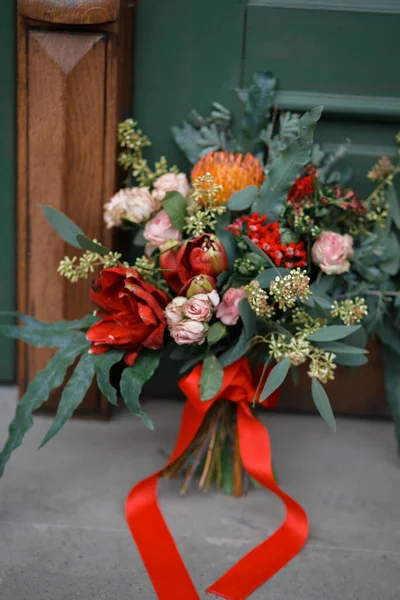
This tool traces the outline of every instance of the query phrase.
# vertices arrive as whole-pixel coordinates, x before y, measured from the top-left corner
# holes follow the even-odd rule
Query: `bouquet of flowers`
[[[335,420],[324,385],[335,376],[336,365],[358,366],[366,363],[366,334],[361,322],[370,323],[373,296],[365,285],[367,264],[358,258],[375,242],[378,227],[388,228],[387,208],[381,190],[392,183],[378,172],[379,190],[365,202],[343,185],[332,166],[345,150],[327,155],[313,144],[313,132],[323,110],[320,106],[301,116],[284,113],[279,115],[273,107],[274,78],[258,74],[247,92],[241,92],[245,112],[239,138],[232,135],[230,112],[216,104],[210,119],[200,118],[173,131],[179,144],[194,162],[190,180],[163,158],[151,169],[143,155],[150,142],[131,118],[119,125],[120,163],[128,172],[128,183],[104,206],[106,226],[134,229],[134,244],[143,251],[132,261],[90,239],[68,217],[48,206],[42,207],[49,222],[68,243],[81,250],[80,256],[64,257],[58,273],[72,282],[94,277],[90,298],[95,311],[79,320],[43,323],[31,316],[19,315],[22,326],[2,326],[1,332],[34,345],[59,348],[44,370],[38,373],[18,405],[5,447],[0,454],[0,472],[32,423],[32,414],[46,401],[51,390],[65,383],[55,419],[41,445],[47,443],[75,412],[93,380],[113,405],[119,399],[152,430],[153,424],[139,402],[143,384],[154,376],[163,351],[181,363],[179,385],[187,397],[176,447],[165,468],[136,485],[128,497],[125,515],[160,599],[176,598],[176,579],[183,599],[199,598],[158,508],[155,495],[158,476],[183,475],[183,493],[198,476],[200,488],[206,491],[213,485],[237,496],[245,494],[251,484],[265,486],[279,496],[288,508],[285,522],[275,534],[241,560],[208,590],[226,598],[245,598],[298,553],[307,538],[307,518],[302,508],[279,488],[272,472],[268,434],[254,413],[258,406],[274,407],[281,383],[302,364],[307,368],[314,404],[331,429],[335,430]],[[148,533],[149,522],[159,541],[168,568],[160,565]],[[379,266],[392,265],[398,247],[390,246],[379,258]],[[388,289],[384,301],[393,297]]]

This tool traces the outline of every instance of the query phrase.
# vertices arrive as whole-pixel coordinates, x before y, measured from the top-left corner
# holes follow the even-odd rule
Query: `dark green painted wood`
[[[279,80],[281,89],[287,91],[376,96],[400,97],[400,80],[398,76],[398,33],[400,25],[400,15],[322,10],[309,10],[270,8],[263,6],[249,6],[246,42],[246,75],[267,67],[275,73]]]
[[[15,26],[16,20],[14,0],[3,0],[0,6],[0,79],[1,83],[0,108],[0,213],[0,310],[15,310],[16,298],[16,187],[15,181],[16,171],[16,112],[15,108],[16,96],[16,59]],[[0,342],[0,383],[12,383],[15,378],[15,345],[13,341],[2,338]],[[1,322],[8,322],[3,317]]]
[[[171,126],[177,124],[188,115],[191,109],[196,108],[200,113],[209,111],[212,100],[217,100],[230,106],[236,101],[233,90],[240,85],[244,0],[205,0],[198,2],[183,0],[144,0],[139,3],[136,20],[134,91],[134,115],[142,128],[154,143],[150,154],[153,159],[165,154],[170,162],[178,163],[182,169],[188,166],[174,143],[170,131]]]

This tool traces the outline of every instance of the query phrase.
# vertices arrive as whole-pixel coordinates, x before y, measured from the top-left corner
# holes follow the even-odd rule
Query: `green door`
[[[0,311],[15,310],[16,300],[16,189],[15,181],[16,167],[16,112],[15,108],[16,96],[16,62],[15,25],[16,21],[14,0],[3,0],[0,6],[0,79],[1,83],[0,104],[0,212]],[[0,383],[12,383],[15,378],[15,342],[2,337],[0,344]],[[10,317],[2,318],[3,323],[9,321]]]
[[[189,167],[175,145],[169,128],[180,122],[194,108],[207,115],[212,101],[217,100],[235,112],[238,106],[234,89],[245,86],[255,71],[272,71],[279,81],[278,103],[280,107],[300,112],[322,103],[326,108],[317,129],[317,139],[328,151],[349,137],[353,143],[345,162],[353,171],[352,185],[362,194],[367,194],[370,186],[365,174],[381,154],[396,155],[394,136],[400,128],[400,80],[398,76],[398,33],[400,26],[400,3],[389,0],[207,0],[202,2],[143,0],[138,8],[134,100],[134,116],[153,143],[151,158],[158,158],[162,153],[185,170]],[[174,364],[167,364],[149,391],[156,393],[175,393]]]

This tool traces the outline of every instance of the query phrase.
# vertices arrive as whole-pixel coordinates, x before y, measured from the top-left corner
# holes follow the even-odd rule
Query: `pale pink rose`
[[[188,197],[190,188],[188,182],[186,175],[183,173],[176,174],[174,173],[168,173],[161,176],[153,183],[154,188],[152,194],[156,201],[161,207],[161,203],[165,196],[167,192],[176,191],[180,193],[184,198]]]
[[[108,228],[120,226],[123,218],[134,223],[142,223],[150,218],[156,208],[156,204],[147,187],[141,188],[127,188],[119,190],[104,206],[105,210],[104,215],[104,219]]]
[[[173,299],[165,308],[165,314],[167,321],[169,329],[173,329],[183,318],[182,309],[186,302],[186,298],[178,296]]]
[[[211,302],[214,307],[216,307],[219,305],[220,301],[220,299],[217,291],[215,290],[213,290],[213,291],[207,294],[207,295]]]
[[[183,315],[190,319],[202,322],[206,322],[210,320],[212,316],[213,312],[212,310],[213,306],[207,294],[197,294],[191,297],[185,304],[182,309]]]
[[[202,344],[205,339],[206,328],[202,322],[194,320],[184,319],[177,324],[171,331],[171,335],[174,340],[178,345],[197,344]]]
[[[122,219],[126,213],[126,190],[122,189],[112,197],[109,202],[104,205],[104,219],[107,228],[119,227],[122,223]]]
[[[156,210],[156,204],[152,196],[147,187],[137,187],[135,188],[127,189],[126,208],[126,219],[134,223],[142,223],[148,220]]]
[[[222,300],[217,309],[217,313],[216,314],[217,318],[221,320],[223,324],[230,326],[236,324],[239,318],[239,304],[242,299],[246,297],[245,291],[241,288],[229,288],[223,296]]]
[[[343,235],[329,231],[323,231],[314,243],[311,252],[313,262],[319,266],[323,272],[329,275],[334,274],[339,274],[347,272],[350,268],[350,262],[347,260],[352,257],[354,253],[353,246],[353,238],[348,234]]]
[[[143,234],[148,243],[146,247],[146,254],[157,248],[160,248],[166,241],[171,240],[182,241],[182,233],[172,226],[170,219],[165,210],[162,210],[156,214],[145,226]]]

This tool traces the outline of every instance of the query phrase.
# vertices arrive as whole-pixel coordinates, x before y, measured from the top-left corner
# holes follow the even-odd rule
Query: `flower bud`
[[[197,275],[189,280],[182,289],[182,293],[188,298],[190,298],[194,295],[202,293],[209,293],[216,289],[216,282],[214,278],[210,276],[206,275]]]
[[[224,246],[216,236],[212,234],[204,234],[196,238],[185,243],[185,249],[193,274],[202,274],[215,277],[222,272],[228,269],[228,258]]]

